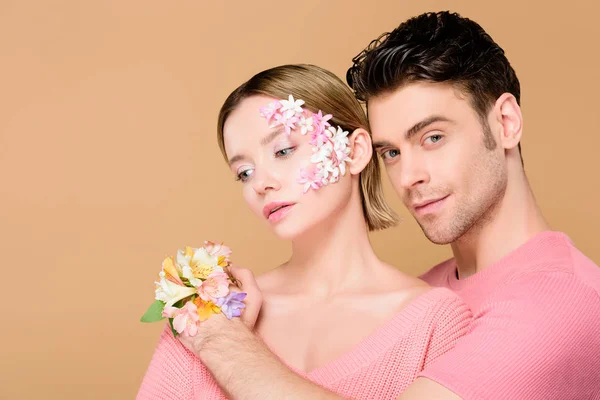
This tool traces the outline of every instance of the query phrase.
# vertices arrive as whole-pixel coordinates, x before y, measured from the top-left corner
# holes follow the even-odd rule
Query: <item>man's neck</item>
[[[458,278],[464,279],[496,263],[539,233],[550,229],[537,204],[524,173],[517,179],[512,179],[512,185],[508,185],[503,198],[494,206],[480,223],[474,226],[458,240],[451,245],[458,268]]]

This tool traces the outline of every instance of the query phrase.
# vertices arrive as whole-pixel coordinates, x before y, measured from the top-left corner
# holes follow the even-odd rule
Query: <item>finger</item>
[[[239,281],[241,288],[247,295],[245,301],[246,307],[242,315],[242,319],[249,327],[253,328],[261,308],[262,304],[262,294],[255,279],[254,274],[249,269],[236,267],[231,267],[230,271],[235,279]]]
[[[234,277],[231,271],[232,268],[236,268],[232,265],[230,265],[224,269],[228,276],[231,282],[229,286],[231,288],[236,288],[241,289],[241,284],[239,280]]]

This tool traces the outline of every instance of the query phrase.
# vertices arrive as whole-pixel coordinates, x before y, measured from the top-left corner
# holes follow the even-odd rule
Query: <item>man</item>
[[[422,372],[401,399],[490,399],[551,399],[600,398],[600,269],[573,246],[566,234],[551,231],[535,201],[524,171],[520,145],[522,130],[519,82],[503,51],[477,23],[449,12],[422,14],[401,24],[396,30],[379,38],[356,58],[346,77],[359,98],[366,101],[375,147],[383,159],[394,187],[429,239],[436,244],[450,244],[455,257],[434,267],[421,278],[433,285],[449,287],[459,293],[473,309],[475,320],[469,334]],[[241,323],[214,318],[195,342],[183,342],[195,351],[221,384],[234,398],[333,398],[337,397],[291,373]],[[261,297],[248,271],[234,271],[257,303]],[[246,323],[252,326],[259,306],[249,307]]]

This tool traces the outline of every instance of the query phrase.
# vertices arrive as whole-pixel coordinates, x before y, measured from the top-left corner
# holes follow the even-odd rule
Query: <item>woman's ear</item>
[[[349,145],[351,150],[350,155],[350,160],[348,164],[348,169],[351,174],[355,175],[360,174],[372,159],[373,152],[372,141],[369,133],[364,129],[358,128],[349,135]]]

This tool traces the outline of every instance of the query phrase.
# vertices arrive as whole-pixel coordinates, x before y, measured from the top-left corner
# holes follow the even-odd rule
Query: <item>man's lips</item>
[[[421,215],[431,213],[436,211],[442,206],[445,201],[450,195],[446,195],[446,196],[425,200],[418,203],[414,203],[412,206],[416,213]]]

